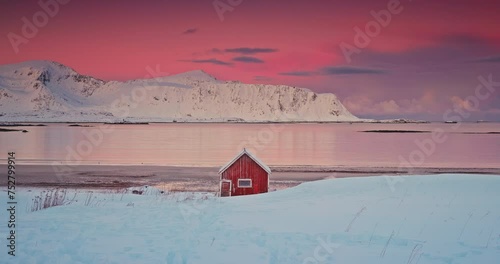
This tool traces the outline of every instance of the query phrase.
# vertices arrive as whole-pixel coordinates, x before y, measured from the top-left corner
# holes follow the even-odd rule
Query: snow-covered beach
[[[16,210],[14,214],[16,225],[14,263],[290,263],[493,263],[500,258],[499,233],[499,201],[500,169],[498,165],[498,123],[464,123],[457,129],[454,124],[285,124],[278,126],[270,124],[178,124],[114,125],[112,133],[95,137],[97,125],[46,124],[25,127],[28,132],[2,132],[1,152],[16,151]],[[245,146],[256,150],[258,155],[272,170],[269,183],[269,193],[242,197],[219,198],[219,169]],[[7,177],[0,177],[0,202],[8,206]],[[445,131],[446,142],[431,141],[435,130]],[[401,157],[416,166],[399,166]],[[0,225],[0,233],[10,235],[7,225]],[[0,171],[8,172],[7,160],[3,159]]]
[[[162,193],[154,187],[142,188],[143,195],[132,194],[134,189],[111,191],[66,190],[64,205],[33,211],[34,201],[48,195],[54,196],[54,190],[48,192],[38,188],[20,188],[17,192],[17,240],[16,257],[8,260],[13,263],[233,263],[453,263],[496,263],[500,256],[500,177],[489,175],[442,174],[425,176],[365,177],[325,180],[306,183],[289,189],[252,196],[221,198],[201,193]],[[7,195],[3,191],[0,202],[5,205]],[[1,224],[0,232],[5,233],[7,227]]]

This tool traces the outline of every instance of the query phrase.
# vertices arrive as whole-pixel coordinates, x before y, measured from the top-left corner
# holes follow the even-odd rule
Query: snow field
[[[500,176],[444,174],[424,176],[405,176],[391,189],[384,177],[373,177],[334,179],[305,183],[290,189],[252,196],[221,198],[205,193],[163,193],[152,186],[118,191],[92,191],[77,190],[67,190],[67,204],[31,212],[32,198],[40,195],[41,189],[18,189],[17,257],[1,258],[8,263],[310,263],[500,263]],[[6,226],[0,224],[0,235],[5,236]],[[0,196],[0,203],[6,205],[6,195]],[[132,194],[133,190],[143,191],[142,195]]]

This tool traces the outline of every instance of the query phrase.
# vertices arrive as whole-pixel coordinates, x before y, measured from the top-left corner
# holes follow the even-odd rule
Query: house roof
[[[263,168],[266,172],[271,173],[271,169],[266,165],[259,159],[245,148],[236,156],[236,157],[224,166],[219,170],[219,174],[221,174],[223,172],[239,159],[239,158],[245,154],[246,154],[262,168]]]

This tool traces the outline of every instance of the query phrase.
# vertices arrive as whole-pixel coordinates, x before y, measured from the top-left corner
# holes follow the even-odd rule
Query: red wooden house
[[[243,149],[236,157],[219,170],[220,178],[220,196],[234,196],[254,194],[264,193],[268,192],[269,184],[269,178],[271,174],[271,169],[247,150]]]

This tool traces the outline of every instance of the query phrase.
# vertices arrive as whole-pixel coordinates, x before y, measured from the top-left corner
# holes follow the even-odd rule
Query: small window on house
[[[238,179],[238,188],[251,188],[252,186],[252,180],[250,179]]]

